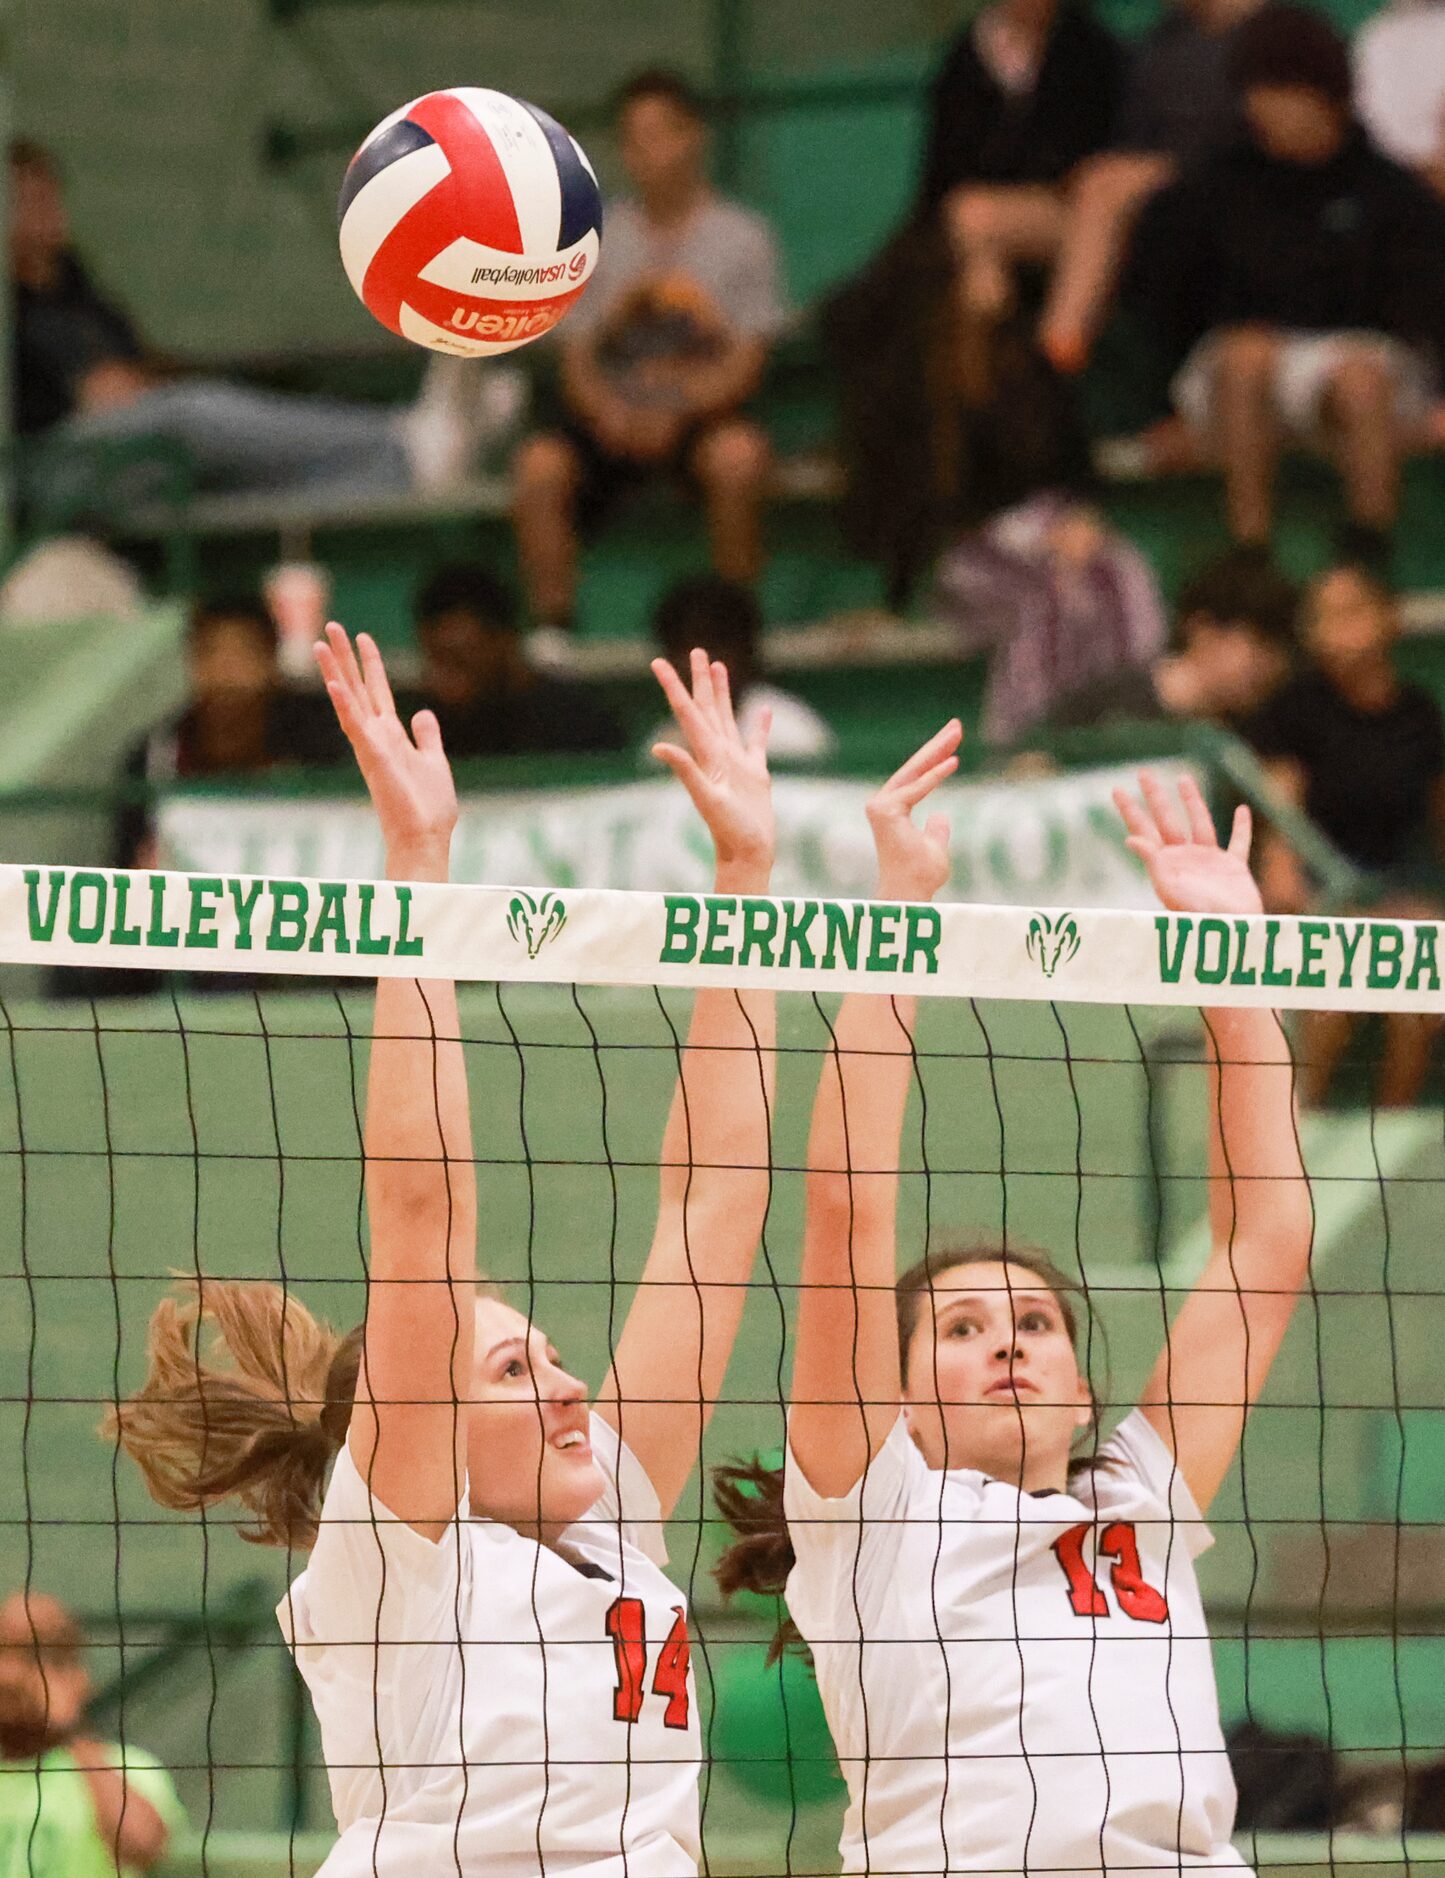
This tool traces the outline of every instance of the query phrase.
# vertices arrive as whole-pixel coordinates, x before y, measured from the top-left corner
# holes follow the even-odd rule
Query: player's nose
[[[585,1385],[559,1365],[549,1365],[549,1372],[543,1382],[543,1392],[548,1400],[562,1405],[586,1401],[587,1393]]]

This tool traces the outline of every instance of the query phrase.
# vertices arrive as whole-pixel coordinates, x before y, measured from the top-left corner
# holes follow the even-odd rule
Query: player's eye
[[[1019,1320],[1020,1328],[1024,1330],[1046,1332],[1054,1328],[1054,1320],[1048,1312],[1041,1310],[1034,1310],[1024,1314]]]
[[[949,1328],[947,1335],[961,1338],[976,1335],[980,1327],[975,1320],[968,1318],[955,1318]]]
[[[519,1358],[513,1358],[507,1364],[503,1372],[504,1377],[510,1379],[519,1379],[525,1376],[527,1372],[525,1363]]]

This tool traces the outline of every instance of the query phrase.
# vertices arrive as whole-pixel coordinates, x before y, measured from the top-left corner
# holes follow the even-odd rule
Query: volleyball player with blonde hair
[[[114,1416],[114,1430],[163,1505],[196,1508],[236,1499],[255,1522],[251,1538],[311,1552],[278,1613],[315,1705],[341,1838],[324,1866],[331,1878],[453,1873],[518,1878],[563,1871],[576,1878],[686,1878],[697,1870],[699,1738],[683,1593],[664,1575],[661,1524],[684,1488],[731,1351],[768,1200],[774,1021],[771,997],[714,989],[698,992],[662,1151],[660,1208],[652,1246],[596,1409],[536,1324],[477,1284],[478,1210],[466,1073],[454,985],[387,978],[377,984],[363,1142],[370,1245],[365,1325],[340,1340],[275,1286],[201,1281],[188,1301],[163,1303],[153,1321],[148,1382]],[[375,645],[330,626],[318,661],[382,826],[389,878],[445,882],[458,804],[435,718],[427,711],[402,726]],[[688,744],[656,746],[701,811],[715,843],[719,892],[766,892],[774,843],[765,731],[749,746],[737,734],[724,669],[693,653],[690,690],[661,660],[655,668]],[[206,1319],[231,1361],[199,1347]]]
[[[1076,1288],[1040,1253],[1009,1243],[934,1248],[901,1278],[894,1273],[899,1150],[913,1063],[911,1000],[859,994],[843,1001],[819,1084],[809,1149],[806,1229],[784,1479],[758,1467],[724,1470],[719,1499],[742,1536],[720,1567],[724,1588],[785,1589],[792,1620],[811,1649],[825,1710],[850,1790],[842,1862],[846,1873],[1167,1873],[1243,1862],[1230,1843],[1235,1804],[1194,1560],[1210,1541],[1202,1517],[1230,1466],[1307,1274],[1313,1217],[1296,1138],[1290,1054],[1274,1013],[1234,1008],[1208,1011],[1210,1261],[1174,1320],[1138,1406],[1098,1448],[1093,1396],[1077,1350]],[[1140,802],[1117,794],[1129,839],[1166,908],[1224,917],[1259,913],[1246,808],[1221,849],[1199,790],[1186,779],[1177,803],[1146,773]],[[954,722],[897,773],[870,805],[884,899],[931,900],[948,878],[947,823],[913,824],[912,812],[953,769],[961,730]]]

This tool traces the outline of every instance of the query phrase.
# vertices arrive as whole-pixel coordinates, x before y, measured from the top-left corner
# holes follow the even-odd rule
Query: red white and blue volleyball
[[[394,333],[429,349],[467,358],[500,354],[529,343],[555,327],[583,292],[600,256],[602,213],[596,174],[579,144],[543,110],[494,90],[465,87],[431,92],[388,116],[360,146],[347,170],[339,201],[341,257],[351,285],[372,314]]]

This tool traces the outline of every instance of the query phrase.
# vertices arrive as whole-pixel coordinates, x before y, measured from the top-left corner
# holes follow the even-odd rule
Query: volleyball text
[[[1157,914],[1160,980],[1165,984],[1230,985],[1349,990],[1357,986],[1377,990],[1438,990],[1441,984],[1437,954],[1438,926],[1427,922],[1405,925],[1383,921],[1303,918],[1297,921]]]
[[[224,945],[239,952],[357,954],[363,956],[420,956],[424,940],[411,931],[412,889],[404,884],[224,878],[199,875],[185,876],[182,893],[167,893],[167,876],[25,868],[27,926],[32,942],[49,943],[61,937],[76,944],[214,951]]]

